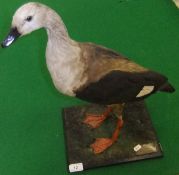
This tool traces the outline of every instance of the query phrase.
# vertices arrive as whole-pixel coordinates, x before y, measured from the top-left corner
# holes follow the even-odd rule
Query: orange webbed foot
[[[122,116],[121,115],[118,119],[116,128],[114,132],[113,133],[111,138],[97,138],[95,142],[89,146],[93,149],[94,154],[99,154],[103,152],[110,147],[117,141],[122,128],[123,124]]]
[[[98,115],[88,114],[83,122],[84,123],[88,125],[93,128],[96,128],[100,126],[103,122],[109,115],[111,111],[112,111],[110,107],[108,107],[106,111],[105,110],[104,114]]]
[[[100,126],[106,118],[104,115],[87,115],[87,116],[83,122],[84,123],[88,125],[93,128],[96,128]]]
[[[103,152],[113,144],[113,140],[109,138],[97,138],[95,142],[89,146],[92,148],[94,153],[97,154],[102,153]]]

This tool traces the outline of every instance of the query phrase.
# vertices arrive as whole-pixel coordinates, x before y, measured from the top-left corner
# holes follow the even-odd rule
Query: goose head
[[[8,35],[2,43],[1,46],[4,47],[2,48],[7,47],[12,44],[15,40],[21,36],[27,35],[28,34],[35,30],[39,29],[46,26],[44,26],[44,22],[47,14],[48,9],[47,6],[43,5],[39,3],[30,2],[20,7],[15,13],[13,17],[11,28],[11,29]]]

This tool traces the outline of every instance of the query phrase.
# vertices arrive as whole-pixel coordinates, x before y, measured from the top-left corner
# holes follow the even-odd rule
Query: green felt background
[[[45,30],[40,30],[23,38],[7,49],[0,49],[0,175],[51,175],[68,174],[66,170],[66,160],[64,140],[61,112],[63,107],[84,104],[82,101],[61,95],[54,87],[46,67],[45,58],[45,52],[47,37]],[[89,41],[104,45],[120,52],[139,63],[147,67],[158,71],[168,76],[175,88],[179,90],[179,11],[170,0],[66,0],[38,0],[50,6],[60,13],[69,31],[71,37],[79,41]],[[147,104],[164,151],[164,158],[144,161],[90,170],[79,174],[85,174],[94,175],[98,174],[111,175],[121,174],[126,175],[160,175],[179,175],[179,94],[178,91],[174,94],[169,94],[159,93],[147,99]],[[12,15],[17,8],[26,1],[22,0],[6,1],[0,0],[0,40],[3,40],[9,30]]]

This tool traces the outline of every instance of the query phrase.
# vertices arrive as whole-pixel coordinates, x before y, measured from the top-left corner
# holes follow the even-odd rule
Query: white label
[[[135,152],[137,152],[143,147],[139,144],[135,146],[134,149]]]
[[[72,172],[77,172],[85,170],[83,168],[83,163],[77,163],[75,164],[70,164],[69,167],[69,171]]]

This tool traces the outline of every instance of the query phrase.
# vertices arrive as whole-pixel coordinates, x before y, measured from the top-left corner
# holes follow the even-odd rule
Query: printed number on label
[[[81,163],[77,163],[75,164],[70,164],[69,166],[69,170],[70,172],[74,172],[83,171],[83,164]]]

